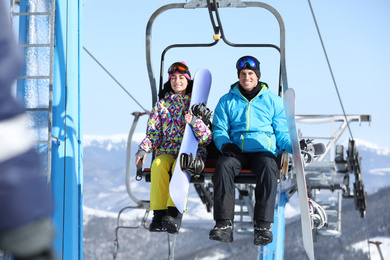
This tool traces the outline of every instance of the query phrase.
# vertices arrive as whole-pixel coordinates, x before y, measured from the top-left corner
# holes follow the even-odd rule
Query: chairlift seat
[[[190,183],[204,183],[206,179],[207,180],[211,180],[213,174],[215,170],[215,166],[216,164],[217,158],[207,158],[205,164],[205,168],[200,178],[197,178],[191,177]],[[236,176],[234,182],[237,184],[256,184],[256,179],[254,174],[251,170],[247,169],[242,169],[239,174],[240,175]],[[149,168],[144,168],[142,171],[142,175],[146,182],[150,182],[151,180],[150,173],[151,169]],[[279,154],[277,158],[279,169],[280,171],[282,168],[282,154]]]
[[[255,176],[252,171],[247,169],[242,169],[244,170],[241,170],[239,175],[235,178],[235,183],[242,184],[255,184]],[[205,168],[201,177],[196,179],[192,177],[190,182],[193,183],[204,183],[206,179],[212,180],[211,179],[213,174],[215,170],[215,168]],[[143,178],[144,176],[146,182],[150,182],[151,181],[150,172],[150,168],[144,168],[143,171]]]

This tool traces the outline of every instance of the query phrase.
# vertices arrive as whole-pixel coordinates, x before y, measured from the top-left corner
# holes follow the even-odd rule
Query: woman
[[[155,151],[156,157],[152,163],[151,174],[150,209],[154,211],[152,222],[149,227],[149,231],[154,232],[161,232],[166,231],[170,233],[178,233],[182,216],[177,209],[169,195],[169,187],[170,175],[173,171],[179,151],[185,128],[186,122],[190,125],[199,144],[196,158],[204,161],[206,157],[206,145],[211,142],[211,131],[200,118],[193,116],[190,110],[190,100],[193,84],[188,66],[183,62],[177,62],[172,64],[168,70],[169,77],[162,90],[159,94],[160,99],[153,108],[149,117],[146,133],[146,136],[139,146],[136,156],[136,165],[141,161],[142,165],[145,160],[145,154]]]

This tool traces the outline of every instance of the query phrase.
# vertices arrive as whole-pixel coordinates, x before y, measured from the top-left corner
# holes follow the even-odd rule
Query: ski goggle
[[[237,69],[241,69],[248,68],[248,66],[253,69],[259,69],[260,65],[259,61],[255,58],[250,56],[244,56],[237,61],[236,66]]]
[[[191,75],[187,66],[181,63],[175,63],[171,65],[168,70],[168,74],[171,75],[175,73],[176,72],[178,72],[182,74],[188,74],[189,77],[191,77]]]

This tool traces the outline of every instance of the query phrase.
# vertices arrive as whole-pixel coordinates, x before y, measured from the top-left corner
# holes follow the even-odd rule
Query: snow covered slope
[[[90,208],[117,213],[122,207],[135,204],[126,193],[125,177],[127,135],[102,136],[84,136],[84,205]],[[390,149],[360,140],[356,140],[359,153],[362,158],[362,170],[366,191],[370,194],[375,192],[379,189],[385,187],[390,186]],[[189,219],[212,219],[211,213],[207,213],[205,206],[202,204],[194,188],[191,186],[190,190],[188,208],[189,210],[185,217]],[[131,187],[134,194],[140,199],[149,200],[149,196],[150,184],[143,181],[138,182],[132,177],[131,180]],[[133,177],[135,174],[135,164],[134,159],[138,144],[142,139],[144,135],[136,135],[132,147],[131,164]],[[286,217],[295,215],[298,211],[293,207],[287,204],[286,211]],[[147,154],[147,161],[144,167],[150,167],[150,160],[151,156]]]
[[[120,209],[126,206],[135,205],[127,193],[125,185],[125,172],[127,135],[117,135],[113,136],[84,136],[84,253],[85,259],[108,259],[112,257],[113,242],[115,238],[116,217]],[[190,186],[188,210],[183,219],[183,228],[179,236],[176,255],[178,259],[255,259],[258,248],[253,246],[253,236],[235,235],[235,242],[231,245],[227,245],[208,240],[208,232],[213,225],[212,214],[207,212],[206,208],[201,202],[194,188]],[[390,153],[388,148],[378,146],[361,140],[357,140],[358,151],[362,159],[362,167],[365,186],[369,194],[375,194],[380,188],[390,186]],[[146,259],[165,258],[167,254],[167,245],[166,234],[153,234],[141,228],[136,230],[120,231],[120,259]],[[286,207],[286,218],[291,218],[286,227],[286,239],[285,248],[285,254],[293,255],[299,246],[291,243],[298,237],[299,228],[295,230],[294,218],[299,212],[292,198]],[[344,251],[345,256],[361,255],[362,259],[368,259],[363,253],[368,251],[367,241],[347,237],[348,243],[343,244],[338,240],[332,240],[324,243],[332,243],[333,248],[348,246]],[[148,200],[150,184],[143,181],[137,182],[132,176],[131,185],[133,193],[140,199]],[[137,209],[136,210],[126,211],[122,216],[123,223],[134,226],[138,224],[146,211]],[[378,227],[381,231],[377,234],[373,233],[382,243],[383,254],[387,257],[390,251],[385,249],[388,245],[389,237],[379,238],[383,232],[383,227]],[[351,213],[347,220],[342,220],[343,226],[351,223],[350,219],[360,218],[352,205],[348,211],[343,209],[343,214]],[[132,174],[134,177],[134,156],[138,144],[143,137],[139,134],[133,144],[132,159]],[[372,201],[370,201],[368,212],[371,221],[377,210],[372,210]],[[380,259],[373,254],[378,254],[376,248],[371,245],[370,251],[374,259]],[[304,253],[302,248],[302,254],[297,254],[295,259],[303,259]],[[150,167],[150,157],[147,157],[146,167]],[[343,232],[349,232],[347,227],[342,227]],[[323,247],[322,242],[317,242],[319,248]],[[319,255],[322,251],[316,247],[316,251]],[[347,203],[354,204],[349,200],[343,200]],[[151,245],[155,250],[149,250]],[[289,239],[289,232],[293,238]],[[374,198],[375,202],[380,200]],[[151,215],[148,220],[150,223]]]

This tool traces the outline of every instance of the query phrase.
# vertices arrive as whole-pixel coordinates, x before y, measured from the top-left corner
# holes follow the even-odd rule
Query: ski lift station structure
[[[18,17],[19,45],[24,48],[25,60],[25,68],[17,83],[17,93],[31,118],[31,126],[35,131],[37,139],[37,148],[44,159],[44,170],[54,207],[51,217],[56,228],[55,249],[60,259],[83,259],[83,137],[82,118],[81,59],[83,51],[81,19],[82,5],[81,1],[71,0],[11,0],[11,25]],[[238,0],[193,0],[186,3],[169,4],[160,8],[151,16],[146,28],[146,57],[153,104],[157,101],[157,83],[152,69],[151,48],[151,28],[156,17],[164,11],[175,8],[188,9],[203,8],[208,9],[214,32],[214,42],[202,44],[174,44],[167,47],[162,54],[160,69],[160,87],[164,66],[164,55],[170,48],[195,47],[212,47],[222,40],[229,46],[247,48],[275,48],[280,54],[279,88],[277,92],[282,98],[284,92],[288,87],[285,54],[285,30],[282,18],[274,8],[262,2],[242,2]],[[314,240],[320,236],[341,236],[341,198],[354,198],[356,208],[364,218],[366,207],[366,196],[361,176],[360,158],[353,141],[350,141],[346,157],[343,148],[335,145],[341,135],[351,122],[367,122],[371,120],[369,115],[347,115],[300,115],[295,117],[297,121],[341,123],[339,128],[328,140],[325,154],[318,157],[305,169],[309,196],[314,198],[318,189],[339,190],[338,200],[330,204],[323,204],[329,217],[329,228],[325,230],[313,229]],[[233,44],[226,39],[218,13],[218,8],[234,8],[259,7],[267,10],[275,16],[280,28],[280,45],[266,44]],[[275,209],[274,242],[259,249],[259,259],[283,259],[284,233],[285,218],[284,208],[289,198],[296,190],[294,171],[294,165],[289,161],[286,174],[280,177],[278,197]],[[237,205],[242,209],[237,213],[236,224],[237,230],[244,232],[250,230],[251,221],[247,219],[253,212],[253,189],[250,173],[244,173],[235,181],[238,192]],[[130,160],[131,148],[128,144],[126,172],[126,186],[130,197],[137,205],[122,209],[118,215],[118,226],[115,231],[114,259],[118,251],[118,233],[121,228],[127,228],[120,225],[120,216],[123,211],[129,208],[145,209],[145,217],[140,226],[146,226],[146,221],[149,211],[149,201],[137,198],[131,191]],[[213,204],[211,176],[213,168],[206,165],[203,179],[193,182],[201,200],[210,212]],[[130,130],[128,143],[130,145],[135,126],[143,112],[134,112],[134,122]],[[170,242],[169,258],[173,258],[173,246],[177,235],[167,236]],[[136,177],[148,179],[148,169],[141,169]],[[352,192],[350,186],[350,173],[354,173],[355,181]],[[38,30],[37,24],[46,25]],[[300,136],[306,140],[313,137]]]

